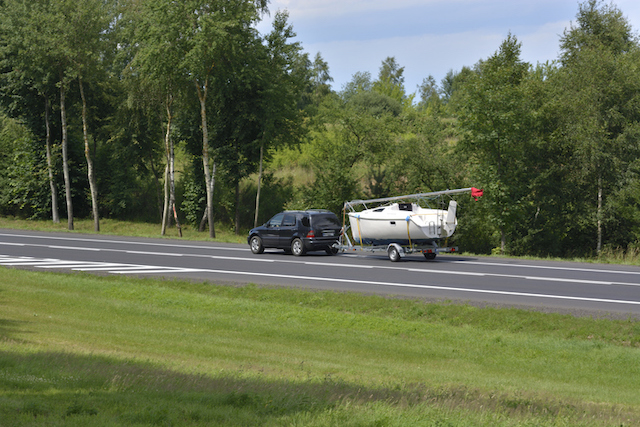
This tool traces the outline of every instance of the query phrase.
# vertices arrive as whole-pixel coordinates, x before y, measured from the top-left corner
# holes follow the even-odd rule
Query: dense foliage
[[[170,219],[212,229],[214,219],[241,231],[284,208],[328,208],[339,213],[345,200],[407,194],[473,186],[485,189],[485,196],[476,203],[470,197],[459,199],[460,224],[455,243],[469,251],[562,256],[595,254],[606,248],[636,249],[640,236],[640,50],[636,36],[621,11],[613,5],[591,0],[579,5],[576,20],[561,36],[559,59],[547,64],[528,64],[521,59],[521,43],[510,33],[493,55],[458,71],[451,70],[440,84],[428,75],[414,94],[406,93],[402,67],[392,58],[383,59],[377,78],[360,71],[339,91],[332,89],[329,66],[318,53],[312,61],[302,50],[285,13],[277,13],[271,33],[259,34],[255,25],[267,10],[266,0],[229,2],[212,0],[144,0],[71,2],[67,0],[5,0],[0,7],[0,99],[2,106],[0,144],[0,214],[58,220],[58,197],[72,229],[72,215],[99,217],[163,222],[162,232]]]

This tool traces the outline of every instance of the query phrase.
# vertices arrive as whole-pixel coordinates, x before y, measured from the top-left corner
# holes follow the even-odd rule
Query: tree
[[[321,111],[323,126],[311,134],[312,168],[315,173],[315,183],[304,190],[303,199],[297,207],[307,207],[324,206],[335,212],[339,212],[345,200],[356,197],[364,197],[366,193],[376,197],[386,196],[389,190],[389,184],[385,178],[388,158],[395,151],[401,122],[399,117],[402,111],[402,105],[395,99],[372,90],[368,73],[356,73],[338,98],[328,97],[322,105]]]
[[[207,111],[207,100],[210,90],[217,90],[211,87],[214,73],[218,65],[233,55],[238,38],[242,39],[243,32],[252,31],[252,26],[267,8],[267,0],[239,0],[230,3],[226,1],[189,0],[184,2],[186,12],[182,19],[186,50],[183,58],[179,66],[187,72],[195,87],[200,107],[202,142],[202,158],[207,196],[207,218],[209,226],[209,234],[211,238],[215,238],[215,230],[213,220],[213,186],[215,179],[216,159],[211,159]]]
[[[438,87],[434,77],[430,74],[427,78],[423,79],[422,83],[418,89],[420,98],[419,105],[420,109],[436,111],[441,103]]]
[[[405,92],[404,83],[404,67],[400,67],[397,63],[394,57],[387,57],[382,63],[379,72],[378,78],[373,84],[373,90],[381,94],[386,95],[406,106],[412,105],[413,96],[407,97]]]
[[[447,107],[451,114],[458,110],[459,104],[458,100],[463,91],[462,90],[475,73],[470,67],[463,67],[459,72],[455,72],[451,69],[442,80],[441,83],[442,101]]]
[[[3,75],[3,100],[8,109],[28,123],[34,134],[38,134],[40,113],[35,115],[30,111],[28,98],[33,94],[42,101],[44,113],[45,146],[50,194],[52,219],[54,223],[60,223],[58,206],[57,185],[55,179],[52,151],[52,138],[50,114],[52,93],[56,90],[54,85],[55,75],[53,66],[47,54],[45,36],[40,30],[45,24],[44,20],[46,15],[42,9],[40,3],[28,3],[9,0],[2,4],[0,13],[3,17],[0,26],[2,45],[1,51]],[[27,50],[30,54],[24,55]]]
[[[70,0],[40,0],[33,2],[14,2],[10,0],[5,5],[11,16],[15,18],[13,26],[17,31],[15,44],[24,50],[16,53],[16,65],[22,65],[33,72],[32,76],[36,78],[33,88],[46,96],[44,91],[55,76],[59,92],[62,138],[63,169],[67,207],[68,229],[73,230],[73,212],[72,193],[68,154],[67,98],[72,82],[77,81],[82,101],[82,122],[88,178],[90,186],[95,231],[99,231],[99,218],[96,182],[89,144],[88,116],[85,87],[86,75],[93,75],[102,56],[101,41],[108,31],[108,23],[112,20],[105,7],[107,3],[100,0],[89,0],[79,5]],[[45,101],[45,121],[48,121],[48,101]]]
[[[631,28],[621,11],[612,5],[602,5],[598,0],[590,0],[580,5],[576,24],[565,31],[561,40],[561,54],[562,72],[558,76],[558,86],[563,90],[557,92],[564,112],[561,125],[574,151],[576,178],[582,180],[582,191],[593,196],[585,200],[593,200],[596,236],[595,251],[600,253],[603,243],[603,227],[607,193],[614,192],[628,164],[638,153],[637,147],[625,143],[626,130],[630,124],[637,122],[640,111],[636,108],[638,88],[637,58],[630,54],[638,49]]]
[[[368,72],[356,72],[352,77],[352,78],[345,86],[341,93],[342,98],[346,100],[359,93],[366,92],[370,92],[373,88],[373,84],[371,74]]]
[[[182,33],[184,22],[180,20],[185,14],[182,3],[146,1],[141,3],[140,9],[134,11],[134,32],[133,39],[137,41],[134,56],[128,67],[127,75],[140,89],[132,93],[137,94],[136,99],[151,108],[160,107],[162,121],[164,122],[164,143],[166,163],[164,177],[164,206],[163,204],[161,235],[165,234],[172,211],[180,236],[182,235],[176,204],[175,183],[175,150],[172,132],[176,101],[183,97],[187,80],[186,71],[174,65],[181,61],[187,48]]]
[[[520,59],[521,44],[510,34],[494,55],[479,64],[477,72],[464,88],[464,98],[460,115],[460,125],[466,133],[459,146],[468,156],[476,162],[476,172],[480,182],[477,184],[487,190],[484,202],[491,205],[489,218],[499,231],[501,251],[507,251],[507,237],[513,230],[522,214],[523,200],[527,195],[528,169],[526,154],[528,145],[531,140],[531,127],[532,114],[523,95],[523,84],[528,74],[529,65]]]
[[[84,144],[84,151],[87,164],[87,172],[90,189],[94,230],[99,231],[98,191],[89,138],[87,102],[84,82],[89,76],[96,75],[100,64],[101,58],[104,54],[103,40],[104,34],[108,32],[110,22],[112,18],[105,6],[105,2],[101,0],[85,0],[79,4],[74,1],[62,0],[60,6],[66,22],[66,30],[63,34],[74,43],[66,46],[71,49],[61,55],[68,55],[70,68],[68,72],[69,76],[77,78],[82,102],[82,121]]]
[[[312,64],[311,73],[311,84],[313,93],[316,99],[320,99],[328,95],[331,90],[330,82],[334,81],[333,77],[330,74],[328,62],[324,61],[319,51],[316,55]]]
[[[266,86],[262,91],[260,103],[262,114],[260,118],[260,148],[258,181],[254,222],[255,227],[258,223],[263,164],[265,150],[272,149],[285,144],[299,141],[302,127],[302,115],[299,105],[302,98],[303,89],[308,80],[307,70],[303,65],[306,61],[306,56],[301,54],[302,49],[299,43],[288,41],[296,36],[292,28],[287,21],[288,15],[279,11],[274,20],[272,32],[266,36],[267,62],[263,66],[265,70],[263,82]],[[326,90],[326,82],[330,80],[326,64],[322,62],[321,58],[318,54],[314,63],[314,84],[316,93]],[[237,223],[236,232],[239,227]]]

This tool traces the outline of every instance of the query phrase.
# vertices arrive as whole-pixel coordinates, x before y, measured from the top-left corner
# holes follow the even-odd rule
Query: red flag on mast
[[[478,189],[474,187],[472,187],[471,190],[471,196],[477,201],[479,197],[482,197],[483,195],[483,189]]]

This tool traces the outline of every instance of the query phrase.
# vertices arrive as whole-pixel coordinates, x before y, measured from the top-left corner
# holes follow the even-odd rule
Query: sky
[[[534,65],[559,58],[559,37],[575,22],[579,7],[585,1],[569,0],[271,0],[269,6],[271,18],[267,16],[257,28],[263,33],[269,32],[271,19],[279,9],[289,11],[289,22],[298,36],[293,40],[299,41],[312,60],[318,52],[328,64],[334,90],[340,91],[356,72],[369,72],[375,81],[378,75],[382,61],[393,56],[399,66],[404,67],[405,89],[407,94],[416,93],[419,85],[431,74],[439,85],[449,70],[458,71],[464,66],[470,66],[493,55],[510,32],[522,44],[521,59]],[[635,33],[640,33],[640,0],[613,0],[613,4],[624,14]]]

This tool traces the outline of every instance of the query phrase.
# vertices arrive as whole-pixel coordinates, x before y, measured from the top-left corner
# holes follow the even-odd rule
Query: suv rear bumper
[[[330,247],[335,244],[339,243],[338,239],[334,238],[320,238],[316,237],[314,238],[304,238],[302,239],[305,249],[310,251],[319,250],[323,250]]]

